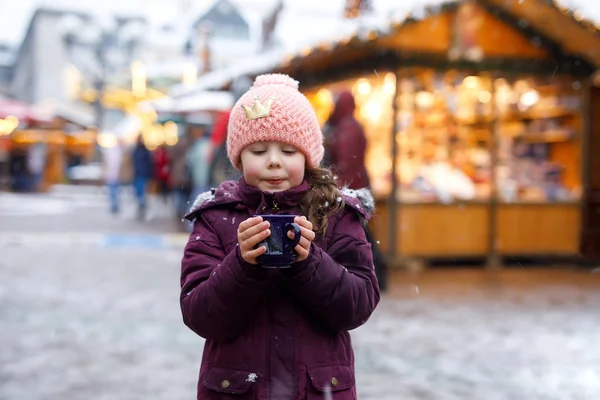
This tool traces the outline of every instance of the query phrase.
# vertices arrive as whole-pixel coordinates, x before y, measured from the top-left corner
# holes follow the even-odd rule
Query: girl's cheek
[[[254,165],[250,164],[246,166],[244,166],[244,172],[249,175],[253,175],[251,176],[257,175],[259,169]]]
[[[304,176],[305,168],[303,164],[300,164],[292,166],[290,173],[291,172],[296,176]]]

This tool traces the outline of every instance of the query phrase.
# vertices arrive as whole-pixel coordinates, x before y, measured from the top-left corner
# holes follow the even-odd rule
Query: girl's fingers
[[[266,239],[266,238],[270,236],[271,232],[271,229],[267,229],[263,231],[260,231],[256,234],[243,241],[243,245],[245,248],[252,249],[259,243]]]
[[[314,231],[312,231],[312,228],[301,228],[301,233],[303,237],[311,241],[315,239],[316,235]]]
[[[310,247],[312,241],[303,236],[300,240],[297,246],[301,246],[303,248],[308,250]],[[293,239],[294,237],[294,233],[290,231],[288,234],[289,239]]]
[[[315,238],[315,233],[312,231],[307,230],[309,229],[302,229],[301,234],[302,235],[300,238],[300,243],[303,243],[303,239],[307,243],[309,245],[304,247],[308,247],[310,244]],[[288,234],[288,238],[291,240],[295,239],[294,238],[294,231],[289,231]]]
[[[266,250],[266,247],[264,246],[260,246],[259,248],[245,252],[245,256],[244,259],[250,259],[254,260],[259,256],[263,254]]]
[[[301,261],[307,258],[308,256],[308,250],[300,245],[295,246],[295,250],[297,253],[298,254],[297,261]]]
[[[241,242],[245,241],[268,229],[269,225],[269,221],[264,221],[255,225],[248,227],[242,232],[241,231],[238,235],[238,241]]]
[[[238,234],[240,234],[247,230],[247,229],[256,225],[262,222],[262,217],[257,216],[259,217],[255,217],[249,218],[240,223],[239,227],[238,228]]]
[[[312,241],[310,241],[304,237],[303,236],[300,240],[298,245],[299,245],[303,248],[308,250],[310,246],[311,242]]]
[[[305,228],[312,231],[313,227],[313,225],[306,217],[302,216],[297,216],[296,218],[295,216],[294,222],[295,222],[302,227],[300,228]]]
[[[307,239],[310,241],[314,240],[316,236],[315,232],[306,228],[301,227],[301,235],[302,237]],[[289,230],[291,231],[288,231],[288,238],[293,239],[294,239],[294,231]]]

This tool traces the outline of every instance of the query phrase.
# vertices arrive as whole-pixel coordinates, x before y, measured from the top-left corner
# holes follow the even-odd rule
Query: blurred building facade
[[[64,72],[65,68],[68,63],[66,50],[58,29],[60,19],[64,14],[58,11],[44,10],[37,10],[34,14],[26,31],[25,35],[17,53],[14,65],[14,73],[10,90],[11,96],[19,100],[32,104],[47,98],[63,100],[67,97]]]
[[[78,91],[92,85],[94,75],[103,73],[108,76],[115,72],[114,68],[102,71],[95,57],[97,50],[90,43],[97,39],[94,33],[89,30],[94,22],[93,15],[69,10],[60,10],[40,8],[34,12],[16,56],[14,64],[14,72],[10,92],[13,97],[32,104],[47,100],[56,100],[64,103],[77,97]],[[120,54],[111,53],[109,57],[120,60],[116,63],[107,63],[108,66],[118,65],[118,69],[128,65],[135,56],[132,48],[124,47]],[[79,28],[86,28],[76,37],[68,30],[67,21],[70,17],[78,20]],[[130,22],[132,18],[116,18],[117,29]]]
[[[191,2],[183,1],[180,6],[180,12],[172,20],[150,28],[143,58],[147,68],[149,85],[159,90],[167,91],[171,86],[176,84],[193,85],[199,76],[211,70],[226,67],[244,58],[255,54],[260,48],[259,32],[260,28],[241,11],[236,4],[228,0],[216,0],[202,3],[194,7]]]
[[[16,52],[14,48],[8,44],[0,44],[0,95],[8,95],[10,90],[10,85],[12,81],[13,69],[15,54]]]

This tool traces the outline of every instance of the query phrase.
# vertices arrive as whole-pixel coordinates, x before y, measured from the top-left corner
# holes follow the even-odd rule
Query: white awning
[[[230,109],[235,102],[231,93],[224,91],[198,91],[181,97],[175,98],[170,96],[166,96],[156,100],[144,102],[140,104],[140,109],[145,110],[152,109],[159,113],[189,113],[199,111],[224,111]]]
[[[176,112],[213,111],[224,111],[229,109],[233,106],[234,102],[232,94],[224,91],[200,91],[187,96],[176,99],[175,104]]]

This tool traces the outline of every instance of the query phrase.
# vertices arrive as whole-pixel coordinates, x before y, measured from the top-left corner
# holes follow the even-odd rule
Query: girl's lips
[[[274,185],[278,185],[282,183],[283,181],[283,179],[269,179],[266,181],[270,184]]]

